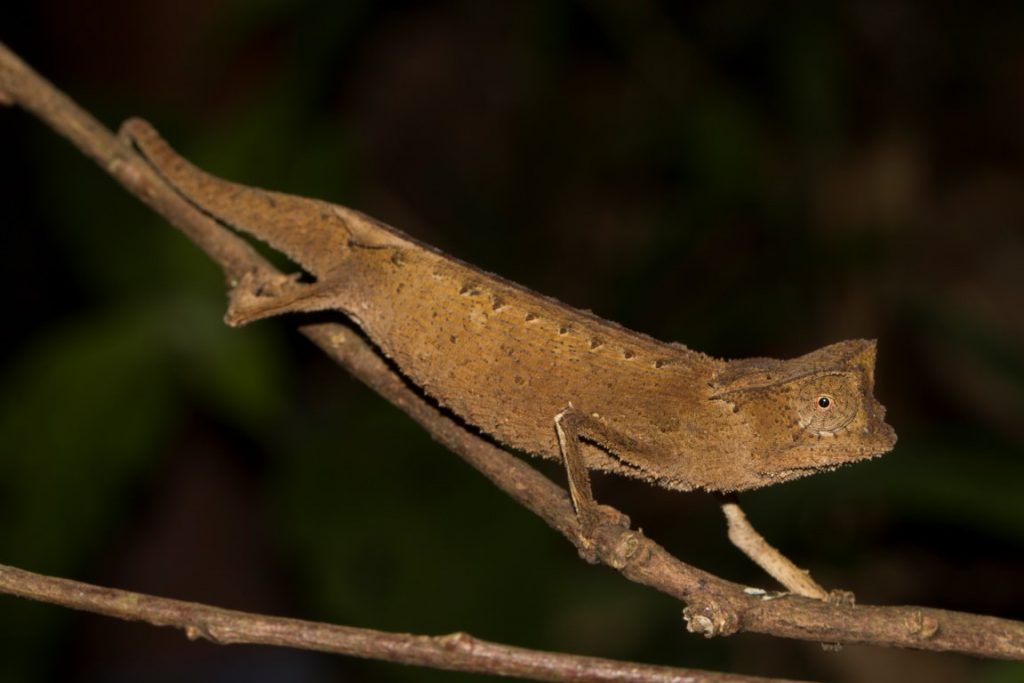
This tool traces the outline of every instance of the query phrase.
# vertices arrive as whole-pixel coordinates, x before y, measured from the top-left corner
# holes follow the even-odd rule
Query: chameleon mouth
[[[845,426],[833,429],[829,429],[813,428],[810,421],[801,419],[797,422],[801,428],[806,429],[816,436],[825,437],[834,437],[847,430]]]

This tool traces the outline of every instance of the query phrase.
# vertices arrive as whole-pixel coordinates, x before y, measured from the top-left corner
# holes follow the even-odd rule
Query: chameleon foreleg
[[[554,421],[560,449],[566,469],[570,494],[581,529],[581,535],[584,541],[592,547],[594,540],[594,532],[598,525],[609,522],[616,525],[629,527],[629,518],[609,506],[599,505],[593,498],[589,475],[582,453],[581,437],[593,438],[596,442],[605,443],[616,438],[608,432],[606,427],[594,418],[578,410],[571,404],[555,416]]]

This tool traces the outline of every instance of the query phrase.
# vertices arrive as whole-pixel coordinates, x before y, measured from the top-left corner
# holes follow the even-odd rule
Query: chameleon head
[[[895,432],[884,420],[885,408],[873,397],[875,354],[875,341],[855,340],[837,343],[789,361],[758,359],[731,362],[714,378],[712,400],[727,402],[749,447],[738,459],[742,464],[735,488],[752,488],[831,469],[845,463],[877,456],[891,450],[896,440]]]

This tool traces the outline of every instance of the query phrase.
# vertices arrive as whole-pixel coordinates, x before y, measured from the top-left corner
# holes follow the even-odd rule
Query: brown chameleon
[[[254,276],[236,286],[227,318],[234,325],[285,312],[335,310],[348,316],[413,385],[469,425],[511,447],[565,463],[576,510],[585,526],[595,509],[590,493],[588,467],[640,478],[669,489],[731,492],[774,484],[886,453],[897,439],[874,395],[875,341],[844,340],[790,360],[765,359],[720,360],[680,345],[662,342],[541,295],[451,257],[357,211],[323,201],[253,188],[208,175],[178,156],[147,122],[133,118],[121,130],[160,175],[194,206],[228,226],[249,233],[290,257],[315,279],[308,284],[293,278],[261,281]]]

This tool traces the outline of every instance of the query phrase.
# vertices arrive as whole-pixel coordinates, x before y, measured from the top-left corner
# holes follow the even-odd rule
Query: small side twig
[[[597,529],[598,559],[633,581],[656,588],[685,602],[689,629],[708,636],[727,635],[741,630],[817,642],[854,643],[968,653],[988,657],[1024,660],[1024,622],[920,607],[886,607],[837,605],[795,596],[773,598],[714,576],[681,561],[639,532],[612,527]],[[168,219],[224,269],[230,283],[252,270],[276,273],[245,242],[185,202],[136,154],[0,43],[0,97],[23,106],[77,146],[131,192]],[[567,493],[522,460],[467,431],[409,389],[363,339],[345,324],[321,323],[300,326],[300,330],[334,360],[422,425],[430,434],[488,477],[491,481],[579,547],[582,541]]]
[[[760,567],[792,593],[812,599],[823,600],[829,599],[829,593],[814,580],[807,571],[801,569],[766,541],[763,537],[750,523],[734,495],[721,502],[721,507],[726,518],[728,527],[728,536],[731,542]]]

